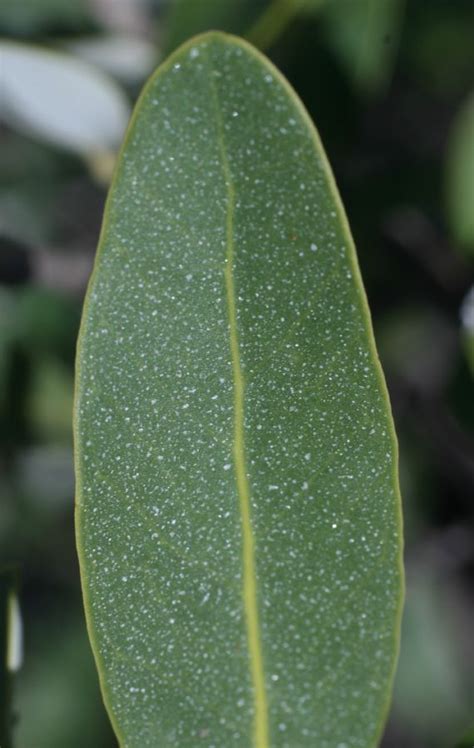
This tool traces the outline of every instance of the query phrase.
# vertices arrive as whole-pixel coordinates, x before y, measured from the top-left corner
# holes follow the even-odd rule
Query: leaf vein
[[[235,190],[229,163],[225,141],[223,121],[213,69],[211,67],[211,87],[218,129],[218,139],[221,163],[227,194],[226,233],[226,252],[224,272],[228,317],[234,400],[233,457],[242,528],[243,578],[243,595],[246,623],[251,675],[254,695],[254,740],[256,748],[269,748],[268,710],[260,632],[256,579],[255,546],[251,518],[251,497],[246,465],[244,428],[245,410],[245,387],[240,356],[235,287],[234,280],[234,221],[236,201]]]

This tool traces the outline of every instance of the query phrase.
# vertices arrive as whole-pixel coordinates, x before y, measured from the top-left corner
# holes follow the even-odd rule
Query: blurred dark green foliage
[[[474,640],[471,633],[474,610],[474,353],[474,294],[466,301],[473,282],[474,172],[462,168],[462,188],[455,174],[474,154],[474,128],[461,125],[474,88],[474,5],[471,0],[379,0],[258,0],[188,0],[136,2],[117,0],[112,14],[105,0],[4,0],[0,5],[0,35],[58,49],[84,35],[97,40],[118,33],[153,43],[159,58],[191,34],[213,27],[246,35],[262,45],[299,93],[319,129],[341,191],[356,242],[382,360],[388,380],[400,442],[402,488],[406,521],[407,603],[394,704],[383,747],[434,748],[471,745],[467,731],[474,718]],[[105,191],[91,162],[0,123],[0,426],[1,452],[0,506],[1,562],[20,564],[26,662],[15,683],[16,748],[71,748],[92,745],[103,748],[115,744],[103,711],[83,619],[74,543],[71,420],[75,342],[83,295],[98,236]],[[127,92],[132,103],[140,86],[130,85]]]
[[[0,744],[5,748],[12,748],[14,717],[12,698],[12,689],[13,675],[11,671],[12,616],[12,600],[16,592],[17,581],[15,570],[11,568],[5,567],[0,570],[0,647],[1,657],[0,680]]]

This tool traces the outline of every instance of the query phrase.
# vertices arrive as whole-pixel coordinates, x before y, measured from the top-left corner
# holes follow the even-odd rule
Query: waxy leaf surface
[[[400,525],[395,442],[389,407],[349,230],[322,147],[306,112],[286,81],[262,55],[240,40],[213,32],[193,39],[170,57],[147,84],[132,119],[107,204],[97,260],[85,307],[79,345],[76,410],[77,532],[87,618],[106,703],[122,747],[133,748],[152,746],[366,748],[377,743],[386,713],[397,649],[402,587]]]

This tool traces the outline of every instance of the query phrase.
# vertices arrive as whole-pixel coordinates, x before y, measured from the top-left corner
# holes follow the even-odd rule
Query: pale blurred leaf
[[[448,736],[458,723],[462,723],[468,710],[467,697],[464,686],[463,672],[458,658],[463,645],[456,642],[457,629],[455,616],[460,614],[457,608],[459,602],[455,589],[426,567],[412,570],[408,578],[407,596],[402,633],[400,656],[394,691],[394,713],[400,722],[410,727],[411,732],[418,736],[422,745],[428,745],[432,748],[446,748]]]
[[[66,446],[46,444],[41,446],[32,446],[20,452],[17,457],[18,461],[19,487],[23,495],[28,497],[28,503],[41,513],[42,518],[46,521],[49,515],[65,508],[71,508],[74,491],[74,480],[71,448]]]
[[[465,297],[461,306],[460,313],[462,329],[462,335],[465,353],[470,368],[474,376],[474,284]]]
[[[127,83],[141,82],[151,71],[158,62],[159,51],[154,45],[147,41],[134,36],[117,34],[98,37],[86,37],[74,40],[67,44],[67,49],[74,54],[110,74]]]
[[[2,73],[0,80],[0,119],[19,130],[82,154],[113,150],[120,143],[129,118],[129,106],[121,89],[110,79],[102,73],[71,56],[31,46],[7,42],[0,42],[0,61]]]

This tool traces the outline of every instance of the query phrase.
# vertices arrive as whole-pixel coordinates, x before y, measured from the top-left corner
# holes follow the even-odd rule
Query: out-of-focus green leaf
[[[38,440],[43,441],[51,440],[56,443],[69,442],[72,435],[72,413],[73,383],[72,372],[57,360],[47,356],[41,356],[36,360],[32,373],[31,392],[29,402],[30,423]]]
[[[146,87],[135,112],[108,201],[97,262],[86,303],[78,352],[77,409],[77,532],[88,623],[106,702],[122,746],[210,746],[375,746],[386,715],[397,648],[402,589],[400,513],[395,440],[386,391],[375,350],[367,306],[347,222],[322,146],[305,109],[281,74],[252,47],[235,38],[213,32],[189,41],[158,70]]]
[[[43,31],[49,27],[71,28],[75,30],[90,22],[89,3],[85,0],[20,0],[0,0],[0,28],[2,32],[8,32],[14,34],[29,34]]]
[[[69,442],[71,434],[72,390],[72,364],[74,353],[74,340],[78,324],[78,307],[71,300],[53,292],[31,287],[26,287],[13,293],[0,288],[0,444],[9,451],[31,431],[41,440],[52,439],[56,442]]]
[[[0,655],[1,659],[0,670],[0,745],[4,748],[13,748],[13,735],[14,715],[12,701],[13,674],[18,670],[21,658],[21,623],[16,592],[16,573],[10,569],[0,569]]]
[[[390,77],[398,45],[403,13],[404,0],[328,0],[325,5],[322,20],[329,40],[344,67],[358,89],[366,93],[375,93],[386,85]]]
[[[58,199],[64,191],[71,173],[71,165],[83,171],[83,165],[76,161],[75,157],[53,147],[49,143],[39,142],[18,132],[3,129],[0,144],[0,162],[2,166],[0,170],[0,234],[25,243],[32,247],[57,241],[58,231],[57,209]]]
[[[470,254],[474,254],[474,94],[470,95],[455,119],[447,152],[446,193],[447,208],[451,229],[461,248]]]
[[[0,195],[0,233],[19,241],[27,241],[43,237],[46,232],[45,224],[48,222],[47,216],[41,210],[40,200],[36,200],[30,201],[26,190],[22,191],[14,189],[3,191]]]
[[[42,612],[42,626],[29,634],[29,649],[24,668],[18,680],[17,706],[20,717],[15,732],[17,746],[30,746],[34,748],[76,748],[113,746],[113,742],[108,742],[109,732],[96,681],[93,662],[88,645],[86,632],[80,619],[72,620],[69,609],[51,610],[45,607]]]
[[[0,574],[0,655],[1,659],[0,670],[0,736],[1,744],[11,748],[11,742],[12,714],[11,711],[11,680],[7,665],[7,656],[9,632],[8,609],[11,586],[10,575],[2,571]]]
[[[30,353],[49,353],[65,360],[72,358],[74,346],[74,336],[77,329],[79,314],[76,304],[69,298],[59,293],[33,286],[29,286],[18,292],[16,296],[16,336]]]
[[[82,155],[113,151],[122,138],[129,116],[129,106],[121,89],[103,73],[69,55],[27,45],[4,41],[0,43],[0,99],[1,103],[0,118],[12,127],[54,144],[69,149]]]
[[[474,726],[472,726],[463,736],[455,745],[455,748],[473,748],[474,744]]]
[[[253,44],[263,50],[268,50],[278,39],[294,19],[303,11],[313,12],[321,7],[325,0],[270,0],[260,15],[246,34],[246,38]]]
[[[402,630],[402,642],[399,664],[395,683],[393,712],[399,723],[405,725],[419,740],[420,744],[441,748],[447,745],[454,728],[468,719],[469,699],[465,687],[464,674],[459,666],[461,653],[455,634],[455,588],[451,591],[448,583],[436,576],[426,567],[412,571],[412,576],[408,578],[407,597]]]
[[[406,36],[404,40],[406,53],[405,70],[419,88],[435,92],[437,97],[446,97],[452,101],[454,95],[462,95],[468,86],[472,85],[474,62],[473,36],[474,32],[474,7],[470,0],[459,0],[453,3],[437,2],[407,4],[407,15],[409,19]]]
[[[265,4],[260,0],[199,0],[172,0],[167,23],[165,45],[165,53],[168,54],[187,39],[196,34],[213,29],[235,33],[244,33],[258,15],[260,9]]]
[[[417,390],[434,393],[442,390],[452,375],[456,362],[456,352],[458,344],[456,326],[438,311],[428,306],[407,305],[403,308],[398,307],[382,320],[377,331],[378,347],[385,370],[407,382]]]
[[[14,293],[5,288],[0,286],[0,409],[3,404],[3,399],[5,395],[6,374],[8,365],[8,351],[10,346],[16,335],[16,309]]]

